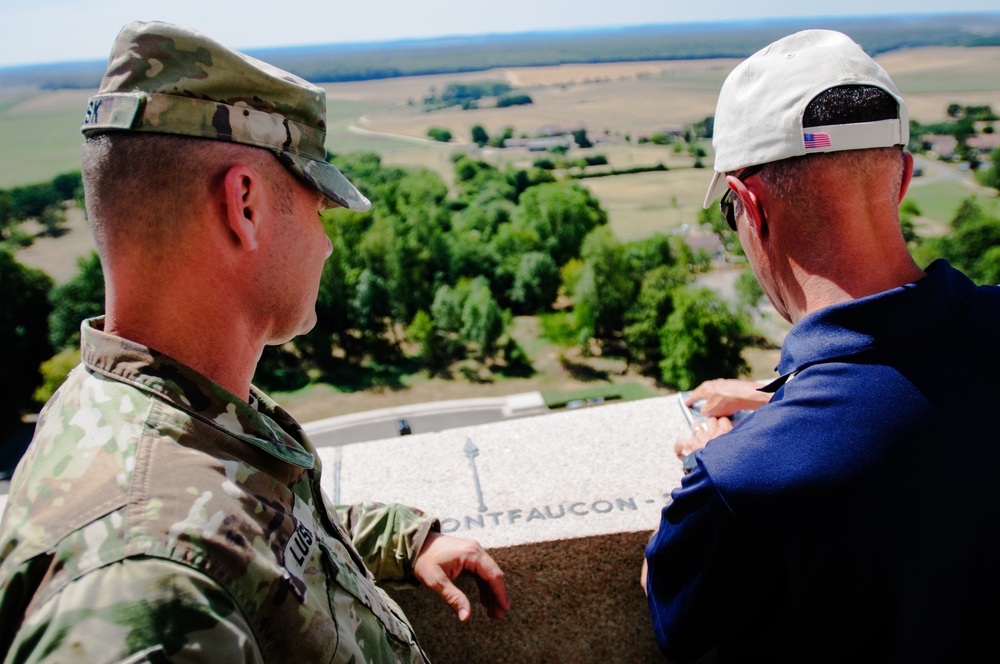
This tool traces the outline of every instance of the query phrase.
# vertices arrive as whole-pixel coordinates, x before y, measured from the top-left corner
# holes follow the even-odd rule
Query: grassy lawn
[[[580,182],[594,193],[608,212],[610,225],[616,236],[623,241],[629,241],[668,231],[684,224],[695,225],[711,175],[711,169],[694,169],[689,167],[662,172],[653,172],[585,179]]]
[[[629,401],[664,395],[662,391],[645,384],[634,382],[620,382],[583,389],[573,390],[544,389],[540,391],[546,404],[550,408],[571,408],[594,403],[617,400]]]
[[[906,200],[910,200],[916,203],[924,216],[942,224],[949,224],[959,206],[965,199],[975,196],[986,212],[995,214],[998,210],[997,201],[997,196],[978,195],[958,182],[946,181],[939,181],[923,186],[911,186],[907,193]]]

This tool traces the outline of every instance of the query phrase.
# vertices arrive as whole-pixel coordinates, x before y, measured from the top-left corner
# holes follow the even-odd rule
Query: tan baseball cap
[[[326,158],[326,91],[288,72],[231,49],[194,30],[162,22],[134,22],[125,26],[117,37],[98,94],[90,98],[81,130],[87,137],[111,131],[136,131],[175,134],[245,144],[271,150],[289,170],[338,205],[357,211],[369,210],[371,203]]]
[[[814,153],[906,145],[909,140],[908,108],[887,73],[854,42],[842,33],[826,30],[807,30],[785,37],[760,50],[735,68],[724,82],[718,101],[714,122],[715,173],[704,202],[705,209],[726,190],[725,174],[751,166]],[[866,85],[881,88],[894,97],[898,105],[898,118],[873,122],[812,127],[803,127],[803,117],[807,106],[817,95],[831,88],[846,85]]]

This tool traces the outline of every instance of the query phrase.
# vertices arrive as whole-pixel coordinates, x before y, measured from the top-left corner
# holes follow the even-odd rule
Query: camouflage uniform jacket
[[[375,580],[404,580],[412,575],[412,561],[435,522],[400,505],[363,504],[342,510],[346,530],[324,499],[319,483],[320,461],[297,422],[256,389],[249,405],[191,369],[143,346],[103,333],[100,318],[83,324],[82,360],[41,414],[34,439],[15,474],[0,532],[0,659],[9,662],[48,661],[204,661],[421,662],[426,661],[400,608],[375,584]]]

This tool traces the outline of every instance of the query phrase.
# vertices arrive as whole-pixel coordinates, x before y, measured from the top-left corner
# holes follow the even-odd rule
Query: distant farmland
[[[515,136],[537,133],[542,126],[557,123],[583,123],[596,146],[585,151],[573,146],[568,157],[601,154],[609,159],[609,168],[625,169],[663,164],[672,170],[580,181],[598,195],[609,212],[612,226],[620,237],[631,238],[695,222],[707,174],[692,169],[694,158],[669,146],[635,144],[639,137],[670,130],[679,130],[712,114],[720,85],[738,59],[667,60],[501,68],[477,72],[451,73],[323,84],[329,101],[327,149],[338,153],[364,150],[378,152],[387,164],[426,167],[440,173],[447,183],[452,180],[452,153],[468,150],[491,162],[530,166],[540,155],[523,148],[478,150],[471,142],[471,128],[478,123],[492,136],[511,126]],[[48,180],[56,174],[78,168],[81,139],[78,129],[86,99],[94,90],[44,90],[27,87],[0,88],[0,188]],[[912,117],[926,123],[944,119],[948,103],[989,104],[1000,112],[1000,46],[972,48],[942,47],[894,50],[877,57],[898,83],[909,104]],[[533,104],[513,107],[425,111],[422,99],[454,82],[466,83],[502,80],[533,98]],[[915,181],[911,195],[930,219],[939,223],[947,222],[956,202],[977,191],[955,178],[939,181]],[[433,126],[447,128],[455,137],[449,144],[429,141],[426,130]],[[704,141],[704,165],[711,169],[711,146]]]

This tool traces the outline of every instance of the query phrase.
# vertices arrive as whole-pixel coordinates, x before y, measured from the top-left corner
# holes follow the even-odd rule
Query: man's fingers
[[[730,432],[733,427],[732,422],[727,418],[710,418],[695,425],[692,431],[692,437],[675,441],[674,450],[677,457],[682,458],[705,446],[711,440],[723,434]]]

